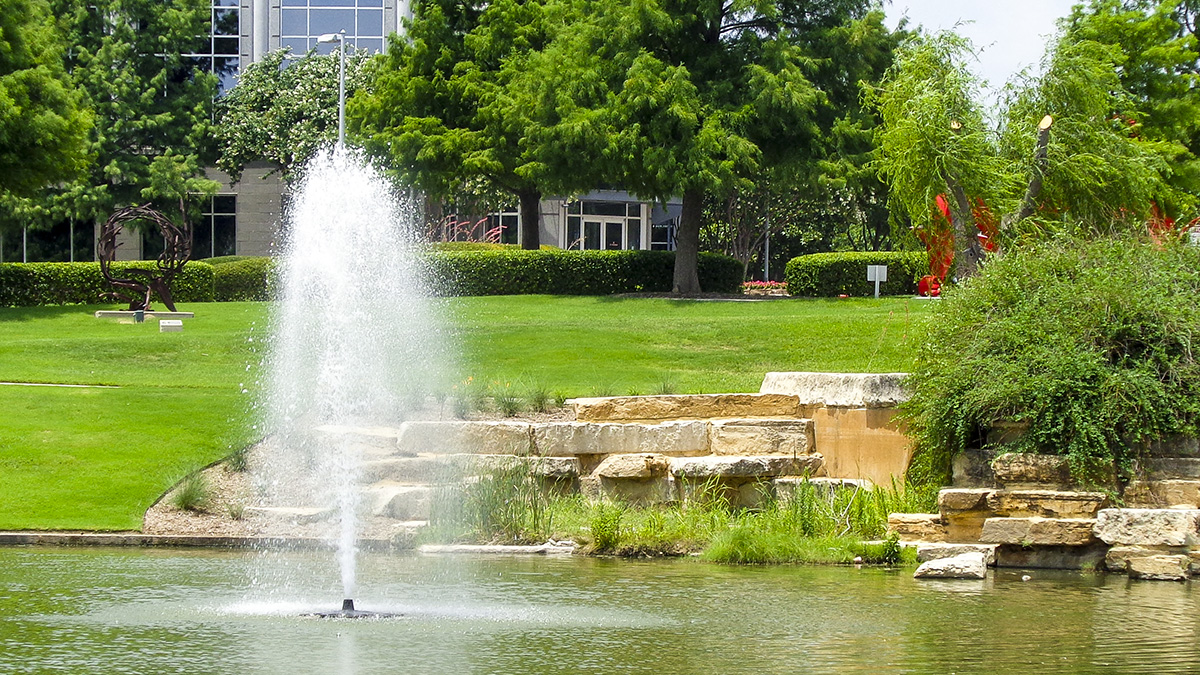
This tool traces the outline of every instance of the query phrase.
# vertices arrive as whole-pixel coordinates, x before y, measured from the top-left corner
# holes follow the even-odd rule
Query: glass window
[[[287,36],[305,36],[308,34],[307,25],[307,11],[303,9],[282,9],[282,17],[281,34]]]
[[[605,248],[608,250],[620,250],[622,247],[622,222],[607,222],[605,229]]]
[[[674,227],[672,221],[665,221],[665,222],[653,224],[651,228],[651,250],[673,250]]]
[[[584,239],[584,248],[590,250],[597,250],[601,248],[600,244],[601,234],[601,223],[598,221],[584,221],[585,234]]]
[[[587,201],[583,203],[583,214],[588,215],[626,216],[626,208],[624,202],[609,202]]]
[[[627,226],[626,249],[635,250],[641,249],[641,231],[640,220],[636,219],[628,219]]]
[[[641,204],[637,203],[627,203],[627,211],[626,215],[633,217],[640,217]]]
[[[316,36],[329,33],[337,33],[344,30],[349,37],[357,34],[355,27],[355,14],[353,10],[345,9],[311,9],[310,14],[310,34]]]
[[[581,219],[577,216],[569,216],[567,220],[567,234],[565,243],[565,247],[569,250],[580,250],[582,246],[581,238]]]
[[[373,36],[378,35],[383,35],[383,14],[382,10],[370,9],[372,10],[359,10],[357,13],[357,29],[356,34]]]
[[[281,47],[286,48],[290,48],[294,55],[304,55],[308,50],[308,46],[310,41],[306,38],[300,37],[293,37],[291,38],[283,38],[281,41]]]
[[[215,256],[236,255],[236,216],[230,215],[214,215],[212,220],[213,242],[213,251]]]
[[[239,31],[239,11],[236,9],[226,9],[214,8],[212,21],[213,35],[237,36]]]
[[[580,201],[575,201],[568,203],[567,212],[571,214],[580,214],[582,206]]]
[[[500,219],[501,225],[501,243],[508,244],[515,244],[519,243],[519,219],[517,215],[513,214],[503,214]]]
[[[376,38],[357,38],[355,41],[355,46],[361,49],[365,49],[372,52],[382,53],[384,48],[384,40]]]
[[[239,45],[239,38],[233,37],[218,37],[213,39],[213,53],[217,55],[238,55]]]

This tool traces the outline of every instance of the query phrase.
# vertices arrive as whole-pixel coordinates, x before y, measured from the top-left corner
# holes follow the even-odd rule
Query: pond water
[[[1123,577],[1034,570],[1001,570],[984,581],[915,581],[908,570],[838,567],[727,567],[686,560],[631,561],[582,558],[449,557],[363,554],[359,572],[359,608],[403,613],[398,619],[356,621],[301,618],[300,612],[337,609],[341,582],[329,553],[291,553],[266,557],[247,552],[0,548],[0,673],[74,672],[79,673],[551,673],[555,672],[754,673],[886,672],[891,673],[1200,673],[1200,599],[1190,583],[1130,582]],[[264,596],[253,590],[283,576],[293,580],[285,600]]]

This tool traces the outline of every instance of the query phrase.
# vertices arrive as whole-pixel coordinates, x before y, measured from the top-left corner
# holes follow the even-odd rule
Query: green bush
[[[1074,476],[1084,482],[1127,470],[1131,461],[1156,440],[1179,434],[1196,437],[1200,420],[1200,372],[1195,341],[1200,334],[1200,249],[1181,245],[1159,246],[1131,239],[1061,239],[1021,248],[988,263],[978,276],[948,291],[926,321],[916,366],[907,381],[913,395],[903,409],[918,447],[910,477],[931,482],[945,481],[953,456],[978,440],[998,420],[1028,425],[1028,430],[1004,445],[1005,451],[1068,455]]]
[[[239,261],[256,258],[256,256],[236,255],[228,255],[202,259],[200,261],[214,266],[218,266]]]
[[[74,304],[92,304],[105,302],[104,294],[112,290],[104,280],[98,262],[48,263],[0,263],[0,306],[28,306]],[[171,288],[175,302],[207,302],[213,300],[214,268],[206,263],[192,261],[174,278]],[[155,269],[156,261],[113,262],[112,273],[120,278],[126,268]]]
[[[485,250],[430,253],[428,260],[434,277],[445,295],[500,295],[525,294],[602,295],[633,292],[667,292],[671,291],[675,253],[659,251],[562,251]],[[737,293],[744,273],[740,262],[724,255],[701,253],[698,270],[702,289],[707,292]]]
[[[275,268],[273,257],[241,257],[241,259],[218,265],[214,269],[214,293],[216,301],[261,301],[269,299],[269,279]]]
[[[874,296],[874,282],[866,281],[866,266],[871,265],[888,265],[888,280],[880,285],[880,294],[885,295],[915,294],[918,280],[929,272],[928,257],[925,252],[837,252],[811,254],[794,258],[788,262],[785,273],[789,295],[811,297],[832,297],[844,294],[852,296]]]

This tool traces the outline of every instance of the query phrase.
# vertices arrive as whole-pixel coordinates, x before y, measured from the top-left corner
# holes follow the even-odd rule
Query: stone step
[[[667,420],[771,417],[794,418],[800,416],[800,400],[794,395],[737,393],[723,394],[635,396],[571,399],[567,403],[573,406],[576,420],[582,422],[646,422]]]
[[[1099,510],[1095,528],[1096,536],[1107,544],[1125,546],[1194,546],[1200,542],[1200,509],[1158,509],[1134,508],[1116,509]]]
[[[709,436],[708,423],[704,421],[672,421],[649,424],[631,424],[576,422],[537,424],[532,427],[534,454],[547,456],[607,455],[627,453],[651,453],[676,456],[709,455]]]
[[[1190,576],[1190,559],[1185,555],[1150,555],[1152,556],[1133,557],[1128,560],[1127,570],[1130,578],[1143,580],[1186,581]]]
[[[383,482],[363,488],[363,496],[369,511],[372,515],[387,517],[402,521],[410,521],[429,520],[435,488],[431,486],[413,485],[405,485]]]
[[[938,500],[940,514],[947,519],[981,520],[992,517],[1094,518],[1099,510],[1110,505],[1106,493],[1096,492],[1043,490],[998,490],[983,488],[949,488],[940,490]]]
[[[888,532],[896,534],[902,542],[947,542],[947,527],[940,514],[891,513],[888,517]]]
[[[1135,480],[1128,484],[1122,496],[1126,504],[1131,507],[1164,508],[1178,507],[1195,508],[1200,507],[1200,480],[1164,479],[1162,480]]]
[[[780,476],[822,476],[824,461],[820,454],[810,455],[781,455],[681,457],[670,459],[670,471],[678,479],[693,482],[715,479],[724,481],[743,482]]]
[[[709,452],[714,455],[807,455],[815,450],[815,429],[812,419],[731,419],[712,421],[709,426]]]
[[[765,377],[759,391],[764,394],[784,394],[796,396],[802,405],[847,408],[891,408],[906,400],[908,395],[903,386],[904,373],[882,373],[768,372]]]
[[[246,506],[245,515],[252,517],[260,517],[268,519],[301,524],[320,522],[331,519],[336,513],[336,509],[329,507],[278,507]]]
[[[1105,556],[1105,566],[1108,571],[1125,574],[1129,572],[1130,559],[1164,555],[1183,555],[1189,557],[1190,574],[1200,574],[1200,550],[1190,551],[1186,546],[1124,546],[1118,545],[1109,548]]]
[[[1089,518],[1051,518],[1031,517],[1013,518],[999,517],[985,519],[979,541],[983,543],[1013,545],[1022,547],[1039,546],[1087,546],[1097,543],[1092,532],[1097,520]]]
[[[493,454],[534,455],[530,423],[522,422],[484,421],[411,421],[401,424],[395,443],[395,453],[402,456],[415,456],[435,454]]]
[[[483,455],[450,454],[446,455],[427,455],[412,457],[390,457],[364,462],[362,479],[364,483],[374,483],[382,481],[413,484],[432,484],[456,481],[470,475],[517,467],[533,476],[554,480],[571,480],[577,478],[580,472],[580,461],[574,457],[520,457],[508,455]]]
[[[1069,464],[1065,456],[1018,453],[1005,453],[996,457],[992,462],[992,470],[997,484],[1010,489],[1019,489],[1024,487],[1053,489],[1057,488],[1070,489],[1072,483]]]
[[[981,553],[987,566],[995,566],[995,553],[997,545],[989,544],[944,543],[935,542],[924,542],[917,545],[917,557],[919,564],[932,560],[951,557],[970,552]]]

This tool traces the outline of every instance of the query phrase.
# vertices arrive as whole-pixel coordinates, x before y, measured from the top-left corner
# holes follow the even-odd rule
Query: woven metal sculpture
[[[149,310],[151,297],[156,293],[170,312],[176,310],[170,291],[171,282],[182,269],[190,257],[192,246],[190,227],[179,228],[163,214],[146,204],[120,208],[103,224],[97,244],[97,250],[102,276],[116,291],[105,294],[107,297],[129,302],[129,310]],[[120,278],[113,275],[111,265],[115,259],[118,246],[117,236],[127,222],[138,220],[147,221],[157,226],[163,236],[164,250],[157,260],[156,270],[127,268],[121,272],[133,278]]]

